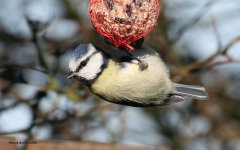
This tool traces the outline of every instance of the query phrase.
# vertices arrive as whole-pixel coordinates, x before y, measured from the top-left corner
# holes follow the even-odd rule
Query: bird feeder
[[[156,24],[160,9],[158,0],[91,0],[90,2],[89,9],[90,17],[93,25],[97,32],[105,37],[105,39],[113,44],[117,48],[122,46],[132,52],[135,49],[130,44],[145,36],[153,29]]]

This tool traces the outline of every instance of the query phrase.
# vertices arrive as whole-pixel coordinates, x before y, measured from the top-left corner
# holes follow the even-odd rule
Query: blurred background
[[[94,141],[98,142],[145,146],[158,146],[172,149],[201,150],[240,150],[240,43],[240,1],[234,0],[161,0],[161,13],[156,28],[145,39],[145,44],[155,48],[170,68],[172,79],[176,82],[188,84],[197,84],[205,86],[209,96],[209,101],[187,100],[183,102],[169,106],[149,108],[138,108],[116,105],[101,100],[95,96],[79,82],[67,79],[68,69],[68,60],[72,51],[78,44],[91,42],[103,48],[106,47],[103,38],[94,31],[88,15],[89,0],[0,0],[0,135],[8,135],[13,136],[20,140],[34,139],[38,141],[43,140],[54,140]]]

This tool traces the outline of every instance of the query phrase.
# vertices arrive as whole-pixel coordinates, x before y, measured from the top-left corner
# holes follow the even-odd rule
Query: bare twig
[[[37,52],[38,59],[41,66],[49,72],[49,68],[47,64],[45,59],[44,58],[43,52],[39,43],[38,38],[38,32],[42,30],[42,28],[46,27],[48,25],[46,24],[41,23],[38,21],[32,20],[26,16],[26,19],[30,28],[32,32],[32,41],[34,44],[36,48]]]
[[[37,33],[34,33],[33,38],[32,40],[35,45],[37,52],[40,65],[48,71],[49,71],[49,69],[45,60],[43,56],[43,54],[39,43],[37,39]]]
[[[186,32],[188,30],[199,22],[203,17],[206,13],[207,12],[208,12],[215,3],[219,1],[217,0],[213,1],[209,0],[211,1],[208,1],[198,13],[195,18],[194,18],[189,22],[185,24],[187,25],[181,26],[183,27],[179,29],[177,34],[176,34],[177,36],[171,40],[170,41],[171,44],[174,44],[181,39],[181,38]]]
[[[235,45],[240,42],[240,37],[236,37],[225,47],[221,50],[217,50],[213,55],[206,59],[202,61],[191,64],[190,65],[178,68],[172,73],[177,75],[174,79],[175,81],[179,81],[183,79],[189,75],[192,72],[197,71],[195,70],[199,71],[207,67],[208,67],[208,70],[210,66],[216,66],[211,64],[215,58],[217,58],[219,56],[224,55],[222,56],[227,56],[227,52]],[[224,61],[227,63],[233,61]],[[219,64],[219,65],[224,63],[222,62],[217,64]]]
[[[78,115],[75,113],[67,113],[67,117],[63,119],[58,120],[54,119],[50,120],[51,119],[44,118],[41,120],[37,119],[39,120],[34,119],[36,120],[28,127],[24,129],[15,131],[5,132],[0,132],[0,135],[6,135],[20,133],[26,133],[30,132],[33,127],[36,126],[42,125],[47,123],[49,124],[62,123],[67,121],[71,119],[79,119],[77,120],[85,119],[87,117],[96,113],[100,113],[113,107],[117,105],[111,104],[106,104],[104,105],[98,105],[83,113],[79,115]]]
[[[4,107],[0,107],[0,113],[1,113],[8,110],[13,108],[21,104],[26,104],[30,106],[34,105],[36,102],[36,101],[21,100],[18,100],[16,101],[12,104],[9,106]]]
[[[217,44],[217,49],[220,50],[222,49],[222,45],[221,38],[219,37],[221,37],[219,32],[217,28],[216,21],[213,16],[212,19],[212,23],[214,32],[216,36]]]
[[[42,69],[29,66],[25,66],[17,64],[11,63],[2,63],[4,64],[0,64],[0,68],[7,68],[5,67],[14,68],[18,68],[23,69],[32,70],[44,73],[46,74],[48,72],[46,70]]]
[[[240,64],[240,60],[226,59],[228,60],[215,62],[209,64],[209,65],[206,66],[206,69],[210,69],[217,66],[227,64],[231,64],[229,63],[236,64],[234,63]]]

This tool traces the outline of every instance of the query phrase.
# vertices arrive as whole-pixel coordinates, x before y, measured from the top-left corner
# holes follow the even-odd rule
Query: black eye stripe
[[[89,61],[92,56],[98,53],[98,51],[96,51],[89,56],[83,61],[82,61],[78,67],[75,72],[78,72],[87,65]]]
[[[90,57],[87,58],[87,59],[80,63],[80,64],[76,70],[76,72],[79,72],[82,68],[86,66],[86,65],[90,59]]]

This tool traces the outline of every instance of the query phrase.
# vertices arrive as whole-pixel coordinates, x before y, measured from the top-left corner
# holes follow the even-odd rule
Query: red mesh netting
[[[156,24],[159,13],[159,4],[158,0],[90,0],[89,11],[90,15],[93,25],[99,34],[103,35],[107,40],[113,43],[115,47],[123,46],[132,51],[135,49],[129,44],[145,36],[153,29]]]

